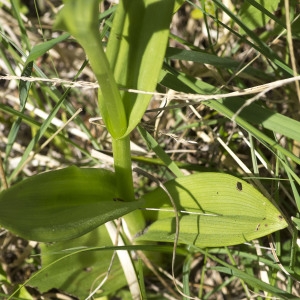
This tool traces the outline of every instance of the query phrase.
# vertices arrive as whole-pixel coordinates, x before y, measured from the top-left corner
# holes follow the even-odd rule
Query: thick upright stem
[[[133,182],[131,166],[130,140],[129,134],[121,139],[113,139],[112,145],[115,171],[117,180],[117,196],[126,201],[133,201],[135,197],[134,196]]]
[[[116,188],[118,197],[126,201],[135,201],[134,193],[132,173],[131,164],[130,141],[129,134],[127,136],[121,139],[113,139],[112,145],[113,149],[114,162],[117,184]],[[146,225],[144,217],[142,211],[136,210],[124,216],[123,218],[131,235],[132,236],[144,229]]]

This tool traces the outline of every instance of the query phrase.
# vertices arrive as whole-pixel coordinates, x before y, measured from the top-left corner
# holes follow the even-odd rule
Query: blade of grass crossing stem
[[[222,291],[222,289],[229,285],[232,281],[236,280],[236,277],[234,276],[230,276],[232,277],[229,277],[221,283],[215,287],[211,290],[202,298],[200,299],[207,300],[214,298],[216,297],[214,297],[216,293]],[[245,299],[251,299],[249,293],[247,294],[248,298],[245,297]]]
[[[183,174],[175,162],[173,162],[170,158],[159,145],[155,139],[141,126],[139,125],[137,128],[139,132],[147,144],[148,147],[153,150],[158,157],[163,161],[168,168],[176,177],[180,177],[184,176]]]
[[[139,1],[123,0],[120,3],[114,19],[113,25],[106,52],[117,83],[123,87],[151,92],[155,90],[163,61],[167,44],[169,32],[169,27],[174,7],[174,0],[147,0]],[[151,98],[151,95],[131,93],[123,91],[121,92],[128,122],[127,135],[138,125],[146,109]]]
[[[116,139],[121,138],[125,133],[127,129],[127,122],[123,103],[112,71],[102,46],[102,42],[99,38],[98,22],[99,0],[80,0],[78,1],[66,1],[65,5],[57,18],[55,27],[67,31],[74,36],[84,49],[88,57],[93,70],[100,86],[98,97],[98,102],[101,114],[105,124],[112,137]]]

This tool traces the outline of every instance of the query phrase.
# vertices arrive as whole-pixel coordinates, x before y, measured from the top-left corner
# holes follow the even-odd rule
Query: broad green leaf
[[[56,21],[55,27],[67,31],[74,36],[84,49],[89,59],[91,66],[100,85],[99,94],[99,106],[101,115],[110,134],[115,138],[119,138],[123,136],[127,129],[127,122],[124,108],[119,91],[110,66],[103,48],[100,38],[98,24],[99,4],[99,0],[67,0]]]
[[[119,4],[114,20],[107,47],[107,57],[114,74],[117,83],[122,87],[130,89],[136,89],[149,92],[153,92],[156,87],[164,56],[168,40],[169,28],[174,7],[174,0],[142,0],[138,1],[126,0],[122,0]],[[130,92],[122,92],[122,99],[125,107],[128,126],[126,134],[129,134],[137,125],[140,121],[151,99],[151,95],[128,93]]]
[[[50,242],[71,239],[82,235],[102,224],[108,221],[122,216],[132,211],[141,205],[140,201],[127,202],[119,201],[122,199],[116,199],[115,180],[114,173],[101,169],[81,169],[74,166],[68,168],[44,173],[39,175],[33,176],[15,185],[7,190],[2,191],[0,195],[0,225],[25,238],[32,240]]]
[[[269,234],[273,232],[287,227],[287,223],[281,214],[270,201],[257,191],[256,189],[246,182],[230,175],[218,173],[202,173],[179,178],[168,182],[165,185],[175,201],[177,209],[180,213],[180,225],[179,242],[186,244],[193,244],[200,247],[214,247],[238,244],[246,242]],[[175,221],[174,210],[168,197],[160,187],[144,196],[145,202],[144,209],[151,208],[160,209],[160,211],[146,211],[145,214],[152,221],[157,220],[144,231],[147,232],[137,239],[142,240],[164,241],[173,242],[175,233]]]
[[[91,289],[96,287],[103,279],[108,269],[112,255],[112,251],[105,250],[105,247],[112,246],[112,242],[104,225],[97,228],[81,237],[72,240],[54,243],[55,244],[41,244],[42,260],[42,268],[32,276],[34,277],[26,284],[32,286],[37,287],[40,292],[46,292],[54,287],[76,296],[80,299],[85,299],[89,294]],[[104,294],[115,291],[126,284],[126,280],[121,267],[117,255],[116,257],[109,277],[103,288]],[[99,246],[98,250],[94,249]]]

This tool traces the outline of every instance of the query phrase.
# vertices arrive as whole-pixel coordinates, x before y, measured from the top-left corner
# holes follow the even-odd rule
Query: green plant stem
[[[115,172],[117,184],[117,194],[120,199],[127,201],[134,201],[135,199],[134,194],[131,159],[130,146],[130,136],[126,136],[121,139],[112,139],[112,145],[114,161]],[[145,219],[141,210],[136,210],[124,216],[123,218],[126,223],[130,233],[132,237],[133,236],[145,228],[146,224]]]
[[[64,7],[61,11],[56,21],[55,27],[61,29],[68,31],[81,45],[84,49],[89,59],[92,68],[100,86],[98,93],[98,102],[101,115],[108,130],[113,138],[121,138],[127,130],[127,121],[124,107],[114,75],[106,55],[103,48],[101,40],[99,38],[98,20],[99,0],[87,0],[85,1],[66,1]]]
[[[124,199],[126,201],[134,201],[134,195],[133,182],[131,166],[130,140],[130,138],[128,135],[121,139],[112,139],[112,145],[114,161],[115,172],[117,180],[117,194],[120,199]]]
[[[96,38],[93,40],[89,39],[84,42],[78,39],[81,45],[85,45],[84,48],[88,56],[91,65],[97,79],[100,85],[100,89],[98,91],[98,102],[101,115],[104,120],[107,127],[111,135],[115,138],[120,138],[125,132],[127,128],[127,124],[124,107],[119,92],[117,85],[114,78],[113,73],[110,68],[109,63],[103,50],[101,42]],[[96,48],[99,51],[95,51]]]

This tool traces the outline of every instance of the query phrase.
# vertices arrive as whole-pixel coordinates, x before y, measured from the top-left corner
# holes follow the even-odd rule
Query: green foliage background
[[[300,130],[299,115],[300,99],[298,67],[299,48],[299,4],[295,1],[230,1],[227,6],[221,1],[204,1],[176,1],[170,32],[168,18],[155,22],[152,12],[138,6],[132,8],[133,19],[117,19],[116,6],[107,1],[101,2],[99,15],[96,2],[91,27],[95,43],[88,40],[82,25],[75,28],[72,36],[52,29],[61,2],[33,1],[29,4],[22,1],[1,4],[0,38],[1,84],[0,118],[2,129],[0,145],[3,169],[1,180],[2,189],[23,181],[25,177],[72,165],[113,169],[110,157],[112,149],[124,149],[114,153],[116,171],[119,175],[113,192],[105,192],[109,199],[132,199],[133,195],[144,195],[157,184],[152,179],[131,175],[131,161],[163,182],[186,174],[205,172],[228,173],[251,182],[266,197],[280,210],[289,227],[274,234],[276,253],[282,265],[277,263],[266,239],[259,239],[250,244],[202,249],[201,239],[194,246],[177,245],[178,270],[175,274],[182,283],[182,292],[203,299],[214,299],[225,292],[236,299],[254,296],[293,299],[299,298],[298,240],[299,218],[299,152]],[[17,237],[3,229],[1,237],[1,281],[3,298],[12,295],[14,289],[21,288],[15,296],[20,299],[32,299],[36,293],[51,298],[49,291],[53,286],[82,300],[101,282],[109,267],[106,262],[111,260],[115,242],[110,241],[107,228],[102,226],[80,238],[70,241],[51,244],[34,244]],[[165,284],[154,265],[130,261],[140,279],[138,283],[142,298],[150,297],[163,298],[165,294],[179,298],[171,280]],[[99,295],[109,298],[113,296],[132,297],[120,257],[116,258],[110,276]],[[124,249],[147,251],[149,260],[171,272],[172,244],[130,246],[123,233],[123,238],[127,244]],[[142,22],[144,27],[133,26],[131,31],[148,30],[162,26],[165,32],[154,37],[141,35],[139,40],[129,40],[118,57],[120,37],[129,34],[124,30],[136,21]],[[7,229],[14,216],[19,220],[30,220],[32,209],[26,205],[21,209],[6,202],[1,211],[7,218]],[[96,97],[95,77],[90,67],[94,70],[99,68],[107,72],[95,74],[97,79],[105,77],[110,68],[113,74],[106,89]],[[84,112],[77,117],[52,140],[44,144],[64,122],[72,116],[78,107],[84,107]],[[79,18],[71,14],[66,18],[71,24],[63,24],[65,30],[76,20],[86,21],[86,3],[77,11]],[[26,281],[31,273],[40,267],[40,248],[42,252],[43,269],[32,277],[26,285],[40,287],[38,292],[18,285]],[[160,52],[150,46],[168,36],[168,48],[159,57],[151,54]],[[18,260],[17,267],[6,259],[8,252],[18,256],[26,250],[29,255]],[[145,226],[142,211],[138,212],[133,231]],[[99,116],[97,102],[103,114],[97,125],[88,122],[88,118]],[[159,278],[159,292],[152,290],[153,274]],[[136,47],[137,57],[130,57],[130,47]],[[156,88],[158,93],[153,96],[142,93]],[[102,45],[108,54],[92,51]],[[84,47],[85,53],[78,43],[83,44],[89,43],[91,51]],[[154,74],[160,60],[164,60],[162,68]],[[107,65],[96,66],[99,61],[107,60]],[[118,25],[111,32],[113,17]],[[113,206],[124,206],[123,202],[117,200]],[[107,94],[112,96],[116,101],[106,101]],[[29,274],[23,275],[27,267],[31,265]],[[264,226],[255,220],[256,229]],[[162,242],[169,239],[159,233]],[[240,195],[237,189],[230,196]],[[100,35],[96,28],[100,23]],[[130,134],[137,124],[139,128]],[[144,10],[145,18],[139,13]],[[87,209],[89,215],[94,209]],[[265,216],[260,210],[258,216]]]

